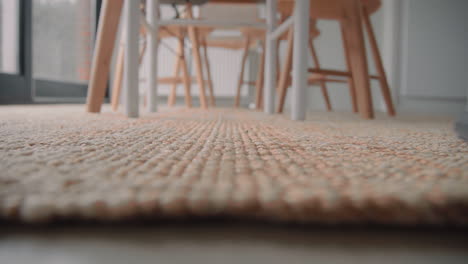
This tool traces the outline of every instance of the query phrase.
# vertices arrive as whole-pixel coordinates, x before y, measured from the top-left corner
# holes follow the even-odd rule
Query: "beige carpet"
[[[312,113],[306,122],[295,122],[281,116],[272,116],[245,110],[219,109],[210,111],[178,109],[132,119],[107,111],[100,115],[84,113],[84,106],[0,106],[0,217],[7,220],[33,222],[63,219],[119,220],[138,217],[153,219],[198,216],[206,217],[217,216],[292,222],[414,224],[468,224],[468,144],[456,138],[452,130],[452,121],[444,119],[401,116],[395,120],[382,116],[373,121],[364,121],[351,114],[341,113]]]

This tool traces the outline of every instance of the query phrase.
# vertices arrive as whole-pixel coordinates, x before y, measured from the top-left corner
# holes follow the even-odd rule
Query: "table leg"
[[[139,116],[139,90],[138,86],[139,82],[138,74],[139,70],[138,64],[139,52],[139,29],[140,24],[139,7],[139,1],[129,0],[125,0],[125,6],[124,13],[126,24],[125,22],[124,32],[126,40],[124,66],[124,87],[125,109],[126,116],[135,118]]]
[[[159,27],[158,23],[159,19],[159,0],[146,0],[147,16],[148,21],[152,28],[152,32],[149,32],[147,40],[148,40],[148,60],[149,60],[147,72],[147,91],[148,97],[147,108],[149,112],[157,112],[157,89],[158,84],[157,80],[158,74],[157,60],[158,50],[158,37]]]
[[[106,86],[110,69],[110,64],[111,60],[121,14],[123,4],[123,0],[104,0],[101,11],[98,31],[93,59],[91,74],[88,91],[87,100],[87,111],[90,112],[97,113],[101,111],[101,107],[105,94]]]
[[[293,58],[292,79],[291,108],[292,106],[291,118],[294,120],[304,120],[306,116],[306,99],[307,77],[308,73],[307,66],[307,49],[309,37],[310,3],[309,1],[295,0],[294,21],[294,43]]]
[[[277,75],[276,63],[277,57],[276,52],[277,54],[277,41],[269,36],[274,30],[276,26],[277,0],[267,0],[266,5],[266,13],[267,27],[265,51],[265,66],[264,91],[264,110],[266,113],[273,114],[275,106],[275,95]]]

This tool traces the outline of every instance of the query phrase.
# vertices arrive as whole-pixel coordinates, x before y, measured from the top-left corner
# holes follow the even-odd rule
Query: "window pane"
[[[60,81],[79,83],[86,83],[89,79],[94,31],[95,11],[95,0],[33,0],[33,78]]]
[[[18,60],[19,56],[18,50],[19,44],[19,1],[5,0],[0,0],[0,72],[14,74],[19,72]]]

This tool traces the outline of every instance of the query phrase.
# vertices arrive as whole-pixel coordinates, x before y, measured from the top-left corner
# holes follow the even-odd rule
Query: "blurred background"
[[[86,94],[98,16],[101,0],[0,0],[0,103],[59,102],[84,102]],[[380,9],[372,15],[372,21],[387,73],[389,82],[398,111],[450,115],[457,115],[467,107],[466,98],[468,91],[468,39],[466,11],[468,7],[468,0],[384,0]],[[242,54],[242,50],[232,50],[210,47],[208,53],[212,68],[215,95],[221,105],[231,106],[236,89]],[[317,25],[321,33],[314,41],[322,67],[341,69],[345,66],[340,29],[337,21],[320,20]],[[349,111],[351,107],[346,83],[330,83],[329,90],[334,109]],[[164,39],[165,44],[160,46],[159,67],[161,76],[172,75],[175,58],[169,47],[176,47],[176,40]],[[259,56],[257,50],[250,50],[244,78],[248,81],[255,79]],[[308,91],[309,108],[317,111],[325,108],[319,89],[311,87]],[[378,83],[374,81],[372,85],[375,107],[379,110],[384,110]],[[253,86],[242,90],[242,105],[247,106],[254,101]],[[159,92],[163,104],[169,91],[169,85],[160,85]],[[174,10],[169,6],[162,6],[162,17],[174,17]],[[240,33],[219,30],[214,34],[225,35],[235,35]],[[198,91],[194,82],[192,90],[195,104]],[[369,58],[370,72],[375,72],[373,61]],[[284,54],[286,44],[284,40],[279,50]],[[260,4],[257,9],[261,18],[264,11]],[[144,77],[146,59],[140,72]],[[183,89],[179,88],[177,96],[183,96]]]
[[[0,263],[127,263],[131,262],[200,263],[308,263],[313,261],[341,263],[467,263],[467,241],[466,230],[435,228],[379,229],[365,223],[365,228],[337,228],[317,225],[313,227],[259,224],[252,226],[241,223],[191,223],[182,221],[174,224],[154,223],[125,223],[121,225],[86,225],[26,227],[5,225],[0,230]],[[455,117],[468,112],[468,20],[467,16],[468,0],[382,0],[382,6],[371,18],[398,115],[404,117],[405,113],[426,114],[438,122],[436,116]],[[102,0],[0,0],[0,104],[67,103],[84,103],[86,99],[97,27]],[[243,50],[208,47],[208,57],[210,61],[217,106],[233,107],[240,72]],[[316,23],[321,35],[313,40],[323,68],[344,69],[346,65],[340,29],[338,21],[320,20]],[[29,139],[35,139],[37,127],[18,126],[23,120],[0,123],[0,128],[19,127],[18,130],[4,130],[0,152],[5,157],[32,155],[32,149],[19,153],[22,148],[40,149],[48,157],[63,156],[57,150],[61,143],[50,144],[49,152],[43,151],[43,142],[25,146]],[[177,39],[165,38],[159,48],[159,75],[173,76]],[[351,112],[352,107],[347,83],[328,83],[333,110]],[[256,79],[261,50],[259,46],[249,50],[244,80],[253,83]],[[320,89],[314,86],[306,90],[309,110],[326,111]],[[444,156],[433,150],[439,147],[448,153],[452,151],[444,140],[413,151],[425,155],[433,153],[443,161]],[[242,88],[241,106],[252,107],[255,101],[255,84]],[[105,101],[109,102],[117,63],[119,41],[116,41]],[[377,111],[386,111],[378,82],[374,80],[371,84],[374,105]],[[41,162],[42,156],[7,163],[4,159],[2,164],[11,171],[25,163]],[[145,87],[145,78],[149,61],[146,55],[140,68],[141,96]],[[171,85],[159,84],[160,105],[165,105]],[[461,173],[466,156],[460,150],[457,161],[449,164]],[[163,5],[161,11],[162,18],[173,18],[176,14],[171,6]],[[216,30],[215,36],[240,37],[240,31]],[[409,133],[414,119],[402,119],[401,133]],[[40,125],[41,132],[54,143],[50,124]],[[198,106],[198,88],[195,81],[192,85],[193,105]],[[72,124],[84,106],[78,105],[69,115]],[[373,75],[376,71],[366,38],[370,71]],[[177,93],[177,103],[183,105],[183,88],[180,84]],[[284,60],[287,45],[284,40],[280,46],[280,60]],[[194,63],[188,52],[189,70],[195,75]],[[256,10],[260,18],[264,17],[264,7],[260,3]],[[407,177],[397,175],[397,181],[402,178],[400,185],[407,188]],[[51,164],[43,161],[30,174]],[[6,186],[14,181],[5,177],[0,187]],[[13,106],[9,111],[0,112],[5,117],[16,110]],[[362,126],[365,131],[374,131],[372,126]],[[76,134],[85,137],[86,133],[76,129]],[[196,17],[202,11],[196,7],[194,12]],[[106,138],[106,144],[114,144],[112,139]],[[393,120],[383,119],[390,127]],[[370,152],[378,152],[378,148],[368,148]],[[111,150],[120,149],[115,145],[109,145]],[[88,162],[86,153],[80,161]],[[366,144],[358,142],[356,150]],[[308,53],[310,66],[313,58]],[[424,135],[417,131],[412,136]],[[445,131],[440,138],[447,139]],[[58,131],[64,130],[61,122]],[[34,108],[26,108],[25,114]],[[364,148],[356,156],[368,150]],[[450,214],[440,209],[441,214]],[[96,118],[90,114],[85,118]],[[64,135],[63,143],[69,139]],[[120,25],[118,40],[122,30]]]

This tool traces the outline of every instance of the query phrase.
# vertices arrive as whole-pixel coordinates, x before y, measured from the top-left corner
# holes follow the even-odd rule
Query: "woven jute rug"
[[[328,223],[423,224],[449,224],[466,225],[468,221],[468,144],[454,136],[452,120],[403,116],[393,119],[383,115],[372,121],[361,120],[353,114],[339,113],[311,113],[306,122],[294,122],[283,116],[266,114],[246,110],[216,109],[205,111],[197,109],[166,110],[156,114],[147,114],[138,119],[128,119],[119,114],[106,110],[101,114],[86,114],[83,106],[0,106],[0,218],[9,221],[40,222],[60,219],[89,220],[163,219],[201,217],[220,217],[293,222]]]

